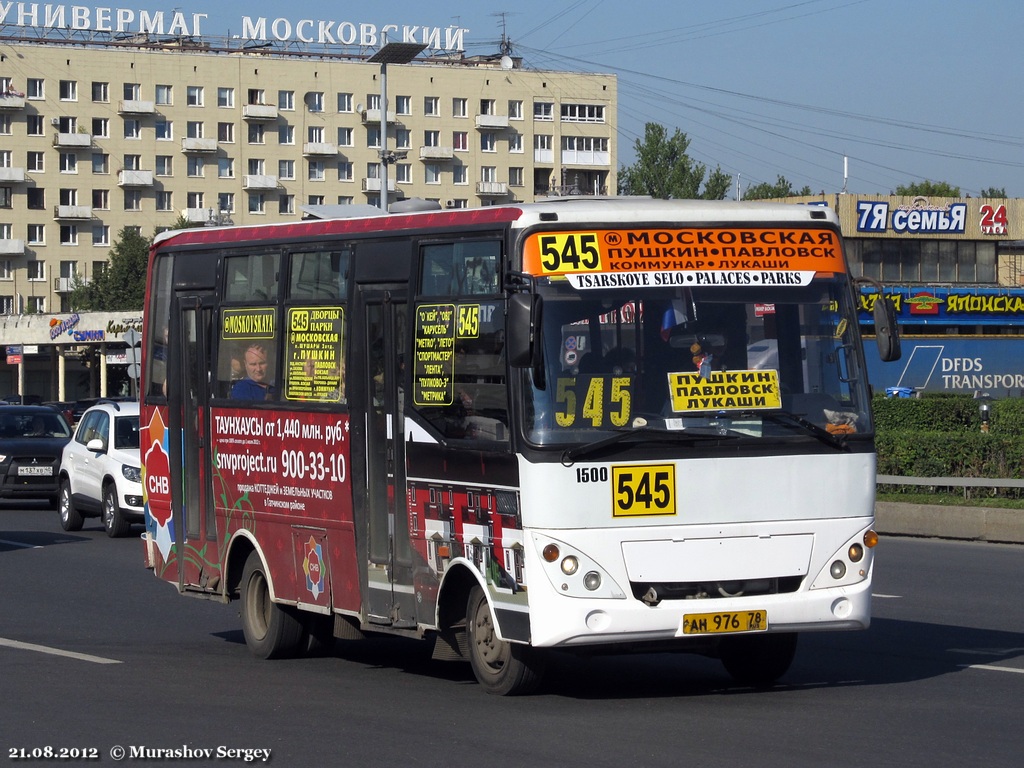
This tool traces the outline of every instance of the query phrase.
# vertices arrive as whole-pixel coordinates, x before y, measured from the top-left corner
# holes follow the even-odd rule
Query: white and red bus
[[[265,658],[295,654],[317,640],[390,633],[434,639],[436,657],[467,659],[487,691],[502,694],[529,692],[541,678],[547,650],[680,650],[719,656],[736,680],[768,685],[789,669],[799,631],[862,629],[870,621],[875,463],[872,417],[854,293],[835,216],[823,207],[636,199],[575,199],[467,210],[438,210],[168,232],[153,244],[148,282],[141,396],[149,566],[180,591],[240,603],[243,632],[253,654]],[[884,355],[899,355],[893,335]],[[881,313],[879,338],[891,333]]]

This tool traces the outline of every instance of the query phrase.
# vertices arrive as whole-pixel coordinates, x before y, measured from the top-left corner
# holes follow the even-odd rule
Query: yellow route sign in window
[[[726,410],[773,409],[781,408],[781,399],[777,370],[745,370],[743,371],[713,372],[707,378],[695,373],[668,373],[668,380],[673,411],[678,413]]]

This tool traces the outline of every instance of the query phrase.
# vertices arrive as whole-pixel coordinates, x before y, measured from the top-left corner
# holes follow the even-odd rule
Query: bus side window
[[[343,300],[347,295],[350,257],[350,248],[339,251],[320,251],[296,253],[292,254],[288,298],[294,300]]]
[[[423,246],[421,252],[420,295],[453,296],[489,295],[498,293],[502,244],[497,240],[467,241]]]
[[[275,253],[265,253],[248,255],[229,256],[224,259],[224,297],[227,302],[261,300],[276,300],[280,266],[280,255]]]

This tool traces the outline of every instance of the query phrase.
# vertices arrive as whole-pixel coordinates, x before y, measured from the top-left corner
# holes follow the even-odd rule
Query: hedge
[[[982,433],[978,400],[966,395],[937,395],[918,398],[895,398],[875,397],[874,404],[879,475],[937,477],[1024,478],[1024,399],[991,400],[989,433]],[[998,489],[999,496],[1021,497],[1021,489]],[[907,486],[890,486],[893,491],[914,490]]]

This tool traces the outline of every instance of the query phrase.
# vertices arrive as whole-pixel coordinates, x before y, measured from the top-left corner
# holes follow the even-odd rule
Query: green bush
[[[991,401],[990,432],[982,433],[978,401],[968,395],[941,395],[910,399],[876,397],[874,401],[878,463],[878,473],[882,475],[933,477],[1024,478],[1024,399],[1008,399]],[[997,489],[1000,496],[1020,496],[1020,489]],[[915,490],[907,486],[892,486],[893,491]]]

